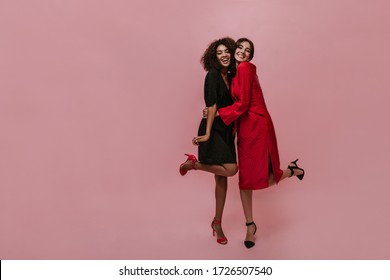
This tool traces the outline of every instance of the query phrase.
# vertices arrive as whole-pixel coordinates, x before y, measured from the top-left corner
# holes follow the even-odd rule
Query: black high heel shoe
[[[296,160],[291,162],[290,164],[294,164],[296,166],[293,166],[289,165],[288,168],[291,172],[291,176],[290,177],[294,175],[294,169],[297,169],[302,171],[303,173],[299,175],[295,176],[300,180],[302,180],[304,177],[305,173],[304,169],[303,169],[299,167],[298,168],[297,161],[300,159],[296,159]]]
[[[255,242],[246,240],[244,242],[245,247],[249,249],[249,248],[253,248],[251,247],[255,246]],[[255,226],[255,230],[253,234],[254,236],[257,230],[257,227],[255,223],[252,221],[253,222],[246,223],[246,225],[247,227],[253,225]]]

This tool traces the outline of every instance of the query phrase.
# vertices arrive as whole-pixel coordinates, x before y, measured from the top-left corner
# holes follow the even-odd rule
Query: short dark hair
[[[229,69],[233,64],[233,68],[235,63],[234,56],[234,52],[236,48],[236,44],[234,40],[232,38],[228,37],[224,37],[224,38],[219,39],[212,42],[205,51],[202,57],[201,58],[201,63],[203,67],[206,71],[210,71],[211,69],[215,69],[220,70],[222,67],[220,63],[217,59],[216,52],[218,45],[222,45],[226,46],[231,54],[230,63]]]
[[[236,41],[236,48],[238,48],[241,43],[244,42],[248,42],[250,45],[251,49],[251,53],[249,58],[249,62],[254,56],[254,45],[252,41],[247,38],[241,38]]]

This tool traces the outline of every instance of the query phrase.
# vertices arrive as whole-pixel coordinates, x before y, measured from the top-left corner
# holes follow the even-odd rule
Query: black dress
[[[233,132],[234,124],[227,126],[224,123],[218,115],[214,120],[211,130],[209,141],[199,143],[198,152],[198,158],[201,163],[209,164],[213,164],[236,163],[236,155]],[[221,74],[218,70],[212,69],[206,74],[204,89],[204,97],[206,106],[209,107],[216,104],[217,108],[221,108],[234,104],[229,90],[226,86]],[[206,133],[207,119],[203,118],[201,121],[198,132],[198,136],[204,135]]]

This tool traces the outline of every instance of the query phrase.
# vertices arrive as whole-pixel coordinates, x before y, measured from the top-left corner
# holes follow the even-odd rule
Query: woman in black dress
[[[205,103],[208,108],[208,117],[201,120],[198,132],[198,136],[193,138],[192,143],[199,146],[198,151],[199,162],[194,155],[185,154],[189,157],[179,168],[180,174],[184,175],[190,170],[201,170],[215,174],[216,189],[215,187],[216,207],[215,216],[211,225],[214,236],[217,232],[217,242],[221,244],[227,244],[227,239],[222,231],[221,222],[227,191],[227,177],[235,175],[238,170],[237,166],[233,132],[234,128],[233,124],[228,126],[224,124],[220,117],[215,116],[217,109],[232,105],[233,101],[229,90],[232,71],[234,71],[234,60],[233,55],[235,48],[235,41],[230,38],[222,38],[211,43],[204,53],[201,60],[203,67],[208,72],[205,79],[204,92]]]

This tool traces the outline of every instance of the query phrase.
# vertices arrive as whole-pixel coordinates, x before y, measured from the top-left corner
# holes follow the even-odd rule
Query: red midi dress
[[[226,125],[236,122],[238,162],[239,170],[239,188],[245,190],[253,190],[267,188],[269,185],[268,180],[269,174],[271,171],[277,184],[280,180],[283,172],[280,168],[280,163],[278,150],[276,136],[272,120],[267,109],[258,77],[256,73],[256,66],[248,62],[243,62],[238,65],[236,76],[232,79],[231,88],[231,94],[235,104],[217,110],[221,118]]]

